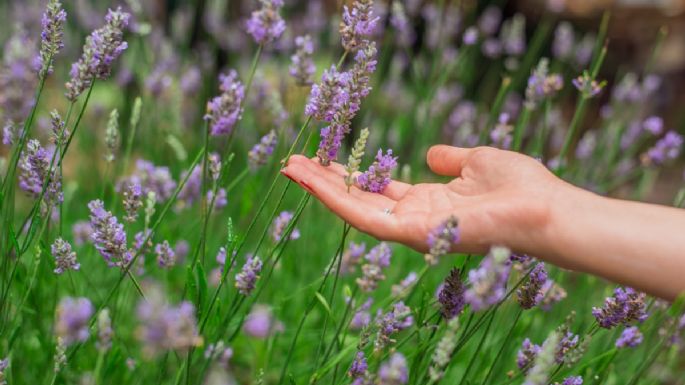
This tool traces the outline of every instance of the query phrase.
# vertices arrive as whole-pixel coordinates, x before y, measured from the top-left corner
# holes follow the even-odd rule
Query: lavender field
[[[670,30],[658,27],[643,32],[649,42],[648,56],[613,59],[610,9],[581,24],[571,21],[561,1],[540,1],[535,11],[524,14],[511,1],[323,0],[173,1],[3,0],[0,4],[0,127],[0,384],[199,384],[509,385],[588,385],[685,384],[685,302],[659,299],[635,289],[545,263],[545,256],[520,254],[510,245],[493,245],[486,254],[457,253],[467,220],[457,212],[447,214],[415,248],[373,238],[375,228],[356,229],[311,196],[315,188],[281,173],[293,156],[315,157],[352,195],[370,194],[382,201],[392,183],[445,182],[426,167],[426,151],[436,143],[464,147],[489,146],[531,155],[558,177],[598,194],[684,207],[685,197],[682,150],[685,121],[678,107],[676,81],[656,68]]]

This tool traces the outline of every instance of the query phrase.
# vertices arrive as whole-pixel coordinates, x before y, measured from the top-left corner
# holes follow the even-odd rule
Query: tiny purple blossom
[[[363,351],[358,351],[352,364],[348,371],[348,375],[353,379],[360,378],[364,377],[367,373],[368,367],[367,361],[365,355]]]
[[[474,311],[478,311],[483,310],[497,303],[504,298],[505,292],[505,286],[509,276],[510,266],[507,262],[510,253],[508,249],[496,247],[492,249],[488,255],[483,259],[479,267],[470,271],[468,275],[470,284],[464,295],[466,301]]]
[[[452,246],[458,243],[460,239],[460,233],[458,225],[458,219],[454,216],[450,216],[450,217],[429,233],[427,241],[429,248],[429,253],[436,258],[446,254],[451,250]]]
[[[392,156],[392,151],[390,148],[384,155],[382,149],[379,149],[374,162],[369,168],[369,169],[357,177],[357,182],[362,190],[377,193],[382,193],[384,190],[391,182],[390,175],[393,169],[397,167],[397,157]]]
[[[310,116],[317,120],[331,122],[336,111],[347,101],[348,95],[346,88],[350,78],[349,72],[339,72],[334,65],[329,69],[324,71],[322,75],[320,84],[313,84],[308,101],[305,107],[305,115]]]
[[[165,240],[161,243],[155,245],[155,251],[156,257],[158,264],[161,268],[169,268],[173,267],[176,263],[176,255],[174,249],[170,245],[168,241]]]
[[[658,140],[656,144],[645,153],[645,158],[648,163],[656,165],[661,165],[669,161],[677,159],[680,156],[682,147],[684,141],[682,136],[674,131],[668,131],[662,138]]]
[[[371,315],[369,311],[373,302],[373,298],[368,298],[357,310],[354,314],[350,322],[350,330],[360,330],[366,327],[370,324],[371,319]]]
[[[271,235],[274,242],[279,242],[285,234],[288,227],[294,216],[293,212],[287,211],[283,211],[275,218],[272,227]],[[298,229],[294,228],[291,232],[289,238],[291,240],[296,240],[300,238],[300,233]]]
[[[339,30],[342,42],[343,49],[351,52],[355,51],[365,44],[366,41],[373,33],[379,18],[373,16],[373,0],[355,0],[351,8],[344,6]]]
[[[470,46],[476,44],[478,40],[479,35],[478,33],[478,29],[474,26],[472,26],[467,28],[464,32],[462,39],[464,44],[468,46]]]
[[[610,329],[620,324],[628,325],[633,322],[643,322],[649,315],[646,313],[645,294],[637,291],[629,287],[625,288],[618,287],[614,291],[613,297],[606,297],[603,308],[593,307],[592,313],[600,326],[604,328]]]
[[[639,329],[635,326],[625,328],[615,344],[616,348],[622,348],[629,347],[633,348],[641,344],[643,340],[643,336]]]
[[[277,143],[277,135],[275,130],[271,130],[270,132],[263,136],[257,144],[255,144],[248,154],[248,163],[250,168],[255,169],[266,164],[269,158],[272,154],[274,150]]]
[[[408,366],[405,358],[400,352],[395,352],[389,359],[389,360],[381,364],[378,373],[379,380],[378,385],[402,385],[407,384],[409,379],[408,374]]]
[[[527,281],[517,290],[518,301],[523,309],[530,309],[539,304],[542,300],[544,296],[542,290],[543,287],[547,280],[547,273],[544,266],[544,263],[538,263],[534,267],[529,276]]]
[[[42,16],[41,23],[42,27],[41,38],[41,46],[39,55],[37,58],[37,68],[41,75],[52,73],[52,62],[55,57],[64,46],[63,39],[63,30],[67,15],[63,8],[61,3],[57,0],[50,0],[47,5],[46,9]]]
[[[644,130],[655,136],[659,136],[662,132],[664,127],[664,123],[662,118],[657,116],[650,116],[643,121],[642,126]]]
[[[138,210],[143,206],[142,197],[142,187],[138,184],[129,184],[127,188],[123,194],[123,204],[125,213],[124,220],[128,222],[135,222],[138,216]]]
[[[76,253],[72,251],[71,245],[66,241],[60,237],[55,240],[51,247],[51,252],[55,259],[56,268],[52,271],[57,274],[61,274],[68,270],[73,270],[77,271],[80,269],[80,265],[77,261],[76,257]]]
[[[314,45],[311,36],[307,35],[295,37],[296,52],[291,57],[291,64],[289,68],[289,74],[294,78],[297,85],[301,86],[310,85],[312,82],[312,77],[316,70],[316,68],[312,57],[314,50]]]
[[[241,119],[243,110],[242,103],[245,96],[245,89],[238,77],[236,70],[232,70],[227,74],[220,74],[219,77],[221,94],[211,99],[207,104],[206,112],[204,119],[208,121],[211,135],[214,136],[227,135],[231,133],[236,122]]]
[[[413,323],[413,319],[410,308],[401,301],[394,304],[392,310],[384,314],[379,311],[376,318],[377,333],[374,345],[375,351],[380,351],[387,346],[395,342],[393,338],[394,334],[398,333],[403,330],[409,328]]]
[[[93,315],[94,309],[90,301],[86,298],[77,298],[65,297],[59,303],[57,307],[55,321],[55,334],[63,340],[65,347],[77,342],[83,342],[87,340],[89,336],[89,318]]]
[[[583,385],[583,378],[580,376],[571,376],[566,378],[562,381],[561,385]]]
[[[532,343],[527,337],[523,342],[521,348],[517,354],[517,365],[525,374],[530,369],[537,356],[541,350],[541,346]]]
[[[41,196],[44,184],[49,180],[44,197],[44,201],[51,205],[62,202],[63,198],[60,174],[51,165],[54,148],[50,151],[41,146],[38,140],[33,139],[28,141],[20,159],[18,166],[21,171],[19,178],[19,187],[34,198],[37,199]]]
[[[260,258],[256,256],[249,256],[242,269],[235,277],[235,286],[242,295],[248,296],[254,290],[257,280],[262,269],[262,262]]]
[[[262,45],[270,43],[277,39],[282,35],[286,28],[285,22],[280,15],[279,12],[283,5],[283,0],[260,0],[261,8],[252,12],[251,16],[246,23],[246,30],[252,37],[256,43]]]
[[[441,305],[440,310],[444,318],[448,320],[458,316],[463,310],[465,306],[464,291],[464,286],[460,276],[460,272],[459,269],[454,268],[446,278],[438,293],[438,301]]]
[[[270,335],[275,332],[281,331],[283,327],[281,323],[274,318],[271,308],[264,305],[255,305],[252,310],[247,316],[244,324],[243,329],[248,336],[261,339],[266,338]]]
[[[366,263],[362,267],[362,277],[357,278],[356,282],[363,291],[370,292],[376,289],[379,283],[385,279],[382,269],[389,266],[392,254],[392,250],[390,248],[385,242],[382,242],[370,250],[365,257]]]
[[[109,267],[117,266],[123,268],[127,266],[131,261],[133,257],[127,246],[126,234],[122,225],[112,213],[104,209],[103,201],[97,200],[89,202],[88,207],[90,211],[90,218],[93,231],[91,238],[96,248],[105,260]]]

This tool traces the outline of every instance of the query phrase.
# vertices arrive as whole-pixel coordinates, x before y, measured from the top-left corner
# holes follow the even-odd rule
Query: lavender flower
[[[289,224],[295,215],[289,211],[282,211],[274,220],[272,227],[271,235],[274,242],[279,242],[285,234]],[[299,239],[300,233],[298,229],[294,228],[291,232],[289,236],[289,240],[294,240]]]
[[[342,20],[339,29],[342,41],[342,45],[345,50],[351,52],[355,51],[364,45],[369,37],[373,34],[376,24],[380,18],[373,16],[373,0],[355,0],[351,8],[343,6]]]
[[[457,340],[457,331],[459,327],[459,322],[457,316],[448,321],[445,333],[438,343],[432,357],[432,363],[429,369],[429,377],[432,382],[430,383],[438,383],[444,376],[446,367],[451,360],[458,341]]]
[[[592,130],[586,132],[582,137],[579,142],[576,149],[576,158],[582,160],[589,159],[592,155],[596,147],[597,143],[597,131]]]
[[[490,36],[496,33],[502,18],[502,14],[500,9],[495,6],[488,6],[483,12],[480,16],[478,20],[478,28],[485,36]]]
[[[409,47],[414,43],[416,36],[412,25],[406,13],[405,8],[402,2],[398,1],[392,3],[391,13],[389,22],[395,31],[395,40],[400,47]]]
[[[526,50],[525,35],[525,17],[521,14],[515,14],[512,18],[505,21],[500,32],[500,37],[504,51],[509,55],[514,56],[520,56]]]
[[[544,263],[538,263],[533,269],[529,276],[527,281],[517,291],[518,301],[523,309],[530,309],[540,303],[544,297],[542,289],[547,280],[547,273],[544,266]]]
[[[594,306],[591,312],[601,327],[609,329],[620,324],[628,325],[633,322],[642,322],[647,318],[646,307],[644,300],[646,295],[628,287],[624,289],[619,287],[614,290],[613,296],[605,298],[604,306],[600,308]]]
[[[227,199],[227,192],[225,188],[219,188],[216,193],[216,197],[215,198],[213,190],[207,191],[207,201],[210,202],[214,201],[214,206],[216,210],[220,210],[226,206],[228,202]]]
[[[366,358],[363,351],[358,351],[352,364],[347,373],[352,379],[362,378],[367,375],[368,366]]]
[[[376,289],[379,282],[385,279],[385,277],[382,272],[382,269],[389,266],[392,254],[392,250],[390,248],[385,242],[382,242],[370,250],[365,257],[366,263],[362,267],[362,277],[357,278],[356,282],[363,291],[370,292]]]
[[[583,383],[583,378],[580,376],[569,376],[562,381],[561,385],[582,385]],[[555,385],[557,384],[559,383],[555,383]]]
[[[499,58],[502,53],[502,44],[498,39],[494,38],[489,38],[483,41],[481,48],[482,52],[485,56],[489,58],[494,59]]]
[[[350,75],[346,72],[338,72],[335,66],[331,66],[331,68],[323,72],[320,84],[314,84],[311,90],[308,102],[305,107],[305,115],[312,117],[320,121],[324,121],[331,122],[335,113],[346,101],[349,96],[346,91],[347,84],[350,80]]]
[[[555,362],[555,353],[559,340],[559,336],[557,332],[552,332],[545,341],[539,351],[531,369],[530,369],[527,374],[523,385],[547,385],[553,367]]]
[[[540,346],[533,343],[527,338],[523,341],[521,349],[517,353],[517,364],[518,368],[522,370],[524,374],[528,372],[532,366],[533,361],[534,362],[541,350]]]
[[[433,258],[437,258],[450,252],[452,246],[458,243],[460,239],[460,234],[458,224],[458,220],[455,216],[451,216],[428,234],[427,242],[429,249],[429,253]]]
[[[241,272],[235,275],[235,286],[241,294],[248,296],[254,290],[257,280],[262,269],[262,260],[257,256],[248,256],[247,260],[243,266]]]
[[[255,305],[247,316],[244,324],[243,329],[248,336],[263,339],[275,332],[281,331],[283,327],[281,323],[274,318],[271,308],[264,305]]]
[[[478,30],[475,26],[471,26],[465,30],[462,38],[464,46],[465,45],[470,46],[476,44],[478,40],[479,34],[478,35]]]
[[[170,245],[168,241],[165,240],[161,243],[155,245],[155,249],[156,259],[159,266],[163,268],[168,268],[173,267],[176,263],[176,257],[174,249]]]
[[[304,86],[312,84],[312,77],[316,70],[312,57],[314,50],[313,42],[311,36],[306,35],[296,37],[295,41],[296,49],[295,53],[291,57],[291,64],[289,68],[289,74],[294,78],[297,85]]]
[[[529,77],[525,95],[526,95],[525,106],[529,109],[535,109],[540,103],[542,101],[555,95],[563,86],[563,82],[562,77],[558,74],[549,74],[548,66],[549,62],[547,58],[542,58]]]
[[[77,261],[76,257],[76,253],[72,251],[71,245],[66,241],[60,237],[55,240],[51,247],[51,252],[55,259],[56,268],[52,271],[57,274],[61,274],[68,270],[73,270],[77,271],[80,269],[80,265]]]
[[[216,136],[230,134],[237,121],[241,119],[243,110],[242,105],[245,94],[245,90],[243,85],[238,78],[236,70],[232,70],[227,74],[220,74],[219,77],[221,94],[211,99],[207,104],[207,111],[204,117],[209,123],[211,135]]]
[[[155,287],[147,291],[148,295],[147,299],[140,301],[137,308],[137,314],[140,324],[136,331],[136,336],[143,344],[143,352],[146,356],[153,357],[168,350],[185,351],[191,348],[202,344],[202,338],[198,334],[197,325],[195,315],[195,309],[192,303],[185,301],[176,306],[169,304],[160,288]]]
[[[356,266],[364,255],[366,248],[366,244],[364,243],[357,244],[351,241],[342,256],[341,269],[341,273],[346,274],[352,273],[356,268]]]
[[[256,43],[261,45],[269,43],[279,38],[285,30],[286,26],[285,22],[281,17],[279,13],[280,9],[283,5],[283,0],[260,0],[261,6],[259,10],[253,11],[251,17],[246,23],[246,30],[252,37]]]
[[[440,311],[444,318],[449,320],[457,317],[463,310],[465,306],[464,291],[464,286],[460,276],[460,272],[459,269],[453,268],[445,279],[438,293],[438,302],[441,304]]]
[[[98,351],[103,353],[108,351],[112,345],[112,338],[114,333],[111,324],[111,319],[109,315],[109,311],[106,307],[99,312],[97,321],[98,339],[96,343],[96,347]]]
[[[164,166],[156,166],[150,161],[139,159],[136,163],[135,170],[132,175],[127,178],[120,180],[117,187],[117,191],[122,191],[130,185],[136,184],[141,186],[143,195],[148,196],[150,192],[154,193],[157,201],[164,201],[170,198],[173,194],[177,186],[177,184],[172,177],[169,168]]]
[[[557,303],[566,298],[567,294],[564,288],[558,285],[557,283],[550,279],[548,279],[545,283],[541,289],[541,291],[543,298],[539,305],[542,310],[549,311],[553,305]]]
[[[271,130],[269,133],[262,137],[258,143],[254,145],[252,149],[248,152],[248,163],[250,168],[255,169],[266,164],[268,160],[269,156],[271,156],[274,150],[277,143],[277,136],[275,130]]]
[[[386,153],[384,156],[382,149],[379,149],[374,162],[369,168],[369,169],[357,177],[357,182],[360,186],[362,190],[377,193],[382,193],[386,187],[390,184],[391,180],[390,175],[393,169],[397,167],[397,157],[393,157],[391,148]]]
[[[350,330],[360,330],[368,326],[371,320],[371,315],[369,311],[373,302],[373,298],[368,298],[357,310],[354,314],[350,322]]]
[[[78,298],[64,297],[59,303],[57,307],[55,321],[55,334],[62,339],[65,347],[77,342],[83,342],[87,340],[89,336],[89,320],[93,313],[94,309],[90,301],[85,297]]]
[[[138,215],[138,210],[143,206],[142,197],[142,189],[140,185],[136,184],[130,184],[124,192],[123,195],[123,204],[125,212],[124,220],[128,222],[136,222]]]
[[[556,348],[555,355],[555,363],[561,364],[567,361],[567,356],[571,352],[578,347],[579,341],[579,336],[569,331],[568,332],[568,327],[564,326],[560,330],[558,334],[560,338]]]
[[[597,39],[594,33],[586,33],[583,38],[575,47],[575,53],[574,57],[575,63],[578,68],[585,68],[590,62],[594,50],[594,46]]]
[[[185,184],[181,189],[177,197],[177,209],[179,210],[185,207],[188,207],[201,198],[202,192],[202,179],[203,175],[201,166],[195,166],[190,173]],[[181,175],[181,180],[185,179],[187,175],[187,171],[183,171]]]
[[[93,231],[91,224],[87,221],[76,221],[72,227],[72,233],[74,240],[74,244],[77,246],[82,246],[85,242],[89,240]]]
[[[470,286],[464,293],[465,302],[472,306],[473,311],[480,311],[497,303],[504,298],[506,282],[509,276],[510,266],[506,263],[510,253],[508,249],[501,247],[493,247],[490,252],[482,261],[478,268],[470,271],[468,275]]]
[[[552,46],[552,52],[555,58],[561,60],[567,60],[573,53],[575,41],[573,26],[568,22],[564,21],[559,24],[555,32],[554,39]]]
[[[674,131],[668,131],[653,147],[648,150],[644,156],[645,162],[649,164],[661,165],[669,161],[677,159],[680,155],[683,142],[683,137]]]
[[[114,12],[110,8],[105,18],[106,25],[94,31],[87,37],[81,58],[73,64],[70,72],[71,80],[66,83],[67,92],[66,96],[71,101],[75,101],[81,93],[91,86],[93,79],[106,79],[110,75],[113,62],[127,49],[128,45],[123,39],[123,33],[129,22],[130,14],[123,12],[119,6]]]
[[[380,313],[380,309],[375,322],[378,330],[374,344],[375,351],[380,351],[387,346],[395,342],[393,335],[401,331],[410,327],[413,323],[413,318],[411,315],[411,309],[401,301],[394,304],[392,310],[384,314]]]
[[[64,146],[69,135],[69,131],[65,129],[65,123],[56,109],[50,112],[50,118],[52,133],[51,139],[55,145],[59,148]]]
[[[637,327],[634,326],[625,328],[620,336],[615,343],[616,348],[622,348],[629,347],[633,348],[641,344],[643,340],[643,335]]]
[[[664,127],[664,123],[662,118],[657,116],[650,116],[643,121],[642,126],[644,130],[655,136],[659,136],[662,132]]]
[[[587,71],[583,73],[583,74],[572,80],[573,85],[576,87],[583,97],[587,98],[591,98],[597,96],[602,90],[606,83],[605,81],[599,83],[591,77]]]
[[[408,369],[405,357],[400,352],[395,352],[389,359],[389,360],[381,364],[378,374],[379,380],[378,385],[400,385],[407,384],[409,378],[408,375]]]
[[[5,371],[9,365],[10,362],[8,357],[5,358],[0,360],[0,385],[7,385]]]
[[[498,147],[502,149],[509,149],[511,145],[513,139],[511,134],[514,129],[513,125],[509,124],[509,113],[504,112],[499,115],[498,122],[495,127],[490,133],[490,137],[493,146]]]
[[[42,17],[41,22],[42,26],[41,39],[41,46],[39,55],[37,58],[37,68],[42,77],[53,72],[52,60],[64,46],[63,39],[63,30],[67,14],[62,8],[61,3],[57,0],[50,0]]]
[[[28,141],[21,157],[18,165],[21,171],[19,178],[19,187],[30,195],[35,199],[40,198],[45,183],[47,182],[47,186],[44,197],[44,201],[50,206],[56,203],[62,202],[63,198],[61,187],[61,178],[51,164],[53,154],[41,146],[38,140],[33,139]],[[49,177],[49,182],[46,181]]]
[[[109,267],[117,266],[123,268],[127,266],[131,261],[133,256],[127,248],[126,234],[122,224],[118,223],[117,218],[110,212],[105,210],[103,202],[99,200],[89,202],[88,207],[90,211],[90,218],[93,231],[91,238],[96,248],[103,257]]]

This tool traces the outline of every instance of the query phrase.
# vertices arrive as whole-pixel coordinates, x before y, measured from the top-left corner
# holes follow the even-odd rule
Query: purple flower
[[[235,286],[241,294],[248,296],[254,290],[257,280],[262,269],[262,262],[260,258],[256,256],[248,256],[247,260],[243,266],[241,271],[235,277]]]
[[[643,335],[637,327],[634,326],[625,328],[620,336],[616,341],[615,346],[618,348],[622,348],[629,347],[633,348],[641,344],[643,340]]]
[[[563,21],[559,24],[555,32],[554,40],[552,46],[552,52],[555,58],[561,60],[569,59],[573,52],[575,41],[573,26],[568,22]]]
[[[526,96],[525,104],[527,108],[532,109],[536,108],[542,101],[555,95],[560,90],[563,88],[563,78],[558,74],[549,74],[548,61],[546,58],[542,58],[535,69],[532,72],[529,78],[525,94]]]
[[[95,30],[87,38],[84,46],[82,55],[78,61],[72,65],[70,74],[71,80],[66,83],[67,92],[66,96],[71,101],[75,101],[81,93],[91,86],[92,81],[96,78],[105,79],[110,75],[113,62],[127,49],[128,45],[123,39],[124,30],[128,25],[130,18],[130,14],[123,12],[119,6],[114,12],[110,8],[105,18],[106,22],[105,26]]]
[[[643,121],[642,126],[644,130],[655,136],[659,136],[662,132],[664,127],[664,123],[662,118],[657,116],[650,116]]]
[[[30,195],[35,199],[39,199],[43,190],[43,186],[49,179],[43,200],[50,206],[56,203],[62,202],[63,198],[60,176],[52,166],[51,163],[53,156],[54,147],[51,152],[42,147],[37,139],[33,139],[28,141],[20,159],[18,166],[21,171],[19,178],[19,187]]]
[[[5,43],[2,55],[2,64],[0,68],[0,88],[2,92],[0,98],[0,109],[3,119],[3,144],[10,145],[19,137],[19,129],[30,112],[34,104],[34,91],[38,80],[35,71],[34,64],[36,52],[35,43],[30,38],[26,30],[18,27]]]
[[[173,267],[176,263],[176,255],[174,250],[166,240],[161,243],[155,245],[155,249],[156,259],[159,266],[163,268],[169,268]]]
[[[668,131],[654,146],[647,151],[645,158],[648,163],[656,165],[664,164],[665,162],[677,159],[680,155],[683,142],[683,137],[674,131]]]
[[[343,5],[342,19],[339,30],[341,37],[343,48],[348,51],[355,51],[364,45],[367,40],[374,32],[375,26],[379,19],[378,17],[373,17],[373,0],[355,0],[351,8]]]
[[[289,224],[295,215],[289,211],[282,211],[274,220],[272,227],[271,235],[274,242],[279,242],[285,234]],[[294,228],[291,232],[289,238],[291,240],[296,240],[300,238],[300,233],[298,229]]]
[[[518,351],[517,356],[517,366],[526,374],[531,367],[537,356],[541,350],[541,346],[534,344],[527,338],[522,342],[522,348]]]
[[[312,82],[312,77],[316,69],[312,56],[314,51],[314,47],[312,39],[309,35],[297,36],[295,40],[296,51],[291,57],[291,64],[289,68],[289,74],[294,78],[297,85],[301,86],[310,85]]]
[[[350,80],[350,75],[346,72],[338,72],[334,64],[330,69],[323,72],[320,84],[313,84],[308,101],[305,107],[305,115],[310,116],[320,121],[332,121],[334,113],[339,110],[346,101],[349,96],[347,92],[347,85]]]
[[[255,144],[248,154],[248,163],[250,168],[255,169],[266,164],[269,157],[273,152],[277,143],[277,136],[275,130],[271,130],[268,134],[264,135],[257,144]]]
[[[200,198],[202,194],[202,166],[197,166],[192,169],[185,183],[179,192],[177,199],[176,208],[179,209],[190,206]],[[185,179],[187,175],[187,171],[183,171],[180,178],[181,180]]]
[[[409,47],[414,43],[416,36],[412,25],[406,13],[405,8],[401,1],[392,2],[391,14],[389,21],[395,32],[395,40],[400,47]]]
[[[480,16],[478,20],[478,27],[481,32],[486,36],[490,36],[496,33],[502,18],[502,14],[500,9],[495,6],[488,6],[483,12]]]
[[[546,311],[549,311],[553,305],[557,303],[566,298],[567,294],[564,288],[558,285],[557,283],[550,279],[548,279],[545,283],[541,289],[541,292],[543,297],[541,303],[539,304],[540,308]]]
[[[382,314],[379,309],[376,319],[377,333],[376,338],[374,343],[375,351],[380,351],[387,346],[395,342],[393,335],[401,331],[410,327],[413,323],[413,319],[410,308],[401,301],[394,304],[392,309],[388,313]]]
[[[140,185],[136,184],[129,184],[126,190],[123,194],[123,204],[125,212],[124,220],[128,222],[135,222],[138,216],[138,210],[143,206],[142,197],[142,189]]]
[[[544,266],[544,263],[538,263],[533,269],[529,276],[527,281],[517,291],[518,301],[523,309],[530,309],[540,303],[544,297],[542,289],[547,280],[547,273]]]
[[[572,376],[568,377],[563,380],[561,385],[582,385],[583,383],[583,378],[580,376]]]
[[[493,146],[498,147],[502,149],[509,149],[511,145],[513,139],[511,134],[514,128],[509,122],[509,113],[504,112],[499,115],[498,122],[495,127],[490,133],[490,137]]]
[[[192,303],[186,301],[182,302],[177,306],[173,306],[167,302],[159,288],[152,291],[146,300],[140,300],[137,309],[137,316],[141,323],[136,332],[137,337],[144,345],[143,350],[146,355],[150,357],[169,350],[186,351],[191,348],[202,344],[202,337],[198,336],[197,324],[195,316],[195,309]]]
[[[440,311],[444,318],[448,319],[448,320],[458,316],[463,310],[465,306],[464,291],[464,286],[460,276],[460,271],[454,267],[446,278],[438,293],[438,302],[441,304]]]
[[[285,30],[286,26],[285,22],[279,14],[280,9],[283,5],[283,0],[260,0],[261,6],[259,10],[253,11],[250,18],[246,23],[246,30],[252,37],[256,43],[261,45],[267,44],[279,38]]]
[[[363,256],[366,250],[366,244],[364,243],[357,244],[353,242],[350,242],[348,248],[343,254],[342,259],[341,272],[344,274],[348,274],[354,272],[356,266],[359,262]]]
[[[348,375],[353,379],[360,378],[364,377],[367,373],[368,367],[367,361],[363,351],[358,351],[352,364],[348,371]]]
[[[494,38],[489,38],[483,41],[481,48],[482,52],[485,56],[489,58],[494,59],[499,58],[502,53],[502,43],[498,39]]]
[[[218,188],[215,199],[213,190],[207,191],[207,201],[210,202],[214,201],[214,206],[216,210],[220,210],[226,206],[228,202],[227,199],[227,192],[225,188]]]
[[[190,246],[188,242],[188,241],[182,239],[178,241],[177,241],[174,247],[174,252],[178,261],[182,261],[188,254],[190,250]]]
[[[123,268],[127,266],[131,261],[133,256],[127,248],[127,241],[123,226],[111,212],[105,210],[103,202],[99,200],[95,200],[88,203],[88,207],[90,211],[90,218],[93,231],[91,238],[96,248],[106,261],[109,267],[117,266]]]
[[[478,40],[479,34],[478,29],[474,26],[470,26],[472,27],[467,28],[464,32],[462,40],[465,45],[470,46],[476,44]]]
[[[580,140],[576,149],[576,157],[581,160],[588,159],[592,156],[597,144],[597,133],[594,129],[585,133]]]
[[[371,319],[371,315],[369,311],[373,302],[373,298],[368,298],[357,310],[354,314],[350,322],[350,330],[360,330],[366,327],[370,324]]]
[[[74,223],[72,227],[72,233],[74,240],[74,244],[77,246],[81,246],[90,239],[93,231],[91,224],[87,221],[82,220]]]
[[[620,324],[628,325],[633,322],[642,322],[647,318],[646,307],[644,300],[646,295],[629,287],[624,289],[619,287],[614,290],[613,296],[606,298],[602,308],[593,307],[592,313],[600,326],[604,328],[610,329]]]
[[[181,77],[179,81],[179,87],[185,97],[191,97],[197,94],[200,89],[202,81],[202,74],[199,68],[193,65],[186,70]]]
[[[369,168],[369,169],[357,177],[357,182],[362,190],[377,193],[382,193],[385,188],[390,184],[391,180],[390,175],[393,169],[397,167],[397,157],[393,157],[391,148],[386,153],[384,156],[382,149],[379,149],[374,162]]]
[[[408,380],[408,369],[405,357],[400,352],[395,352],[389,359],[389,360],[381,364],[378,373],[379,380],[378,385],[400,385],[407,384]]]
[[[606,82],[598,83],[595,79],[594,81],[586,71],[583,74],[572,80],[573,85],[578,89],[585,98],[591,98],[597,96],[602,90]]]
[[[264,305],[255,305],[251,311],[247,316],[244,324],[243,329],[248,336],[262,339],[267,337],[273,333],[282,330],[283,326],[279,321],[275,319],[270,308]]]
[[[454,216],[450,216],[450,217],[439,225],[439,226],[429,233],[427,241],[429,252],[432,256],[436,258],[446,254],[451,250],[452,246],[458,243],[460,239],[460,234],[458,224],[458,219]]]
[[[89,320],[93,313],[94,309],[90,301],[86,298],[77,298],[65,297],[59,303],[56,310],[55,327],[55,334],[62,339],[65,347],[77,342],[83,342],[87,340],[89,336]]]
[[[401,280],[399,284],[392,285],[391,290],[392,295],[398,297],[405,295],[410,288],[417,282],[418,277],[417,272],[411,271],[405,278]]]
[[[57,0],[50,0],[42,17],[41,22],[42,27],[41,38],[41,46],[39,55],[37,58],[37,69],[43,76],[52,72],[53,68],[52,63],[53,59],[64,46],[63,39],[63,30],[67,14],[62,8],[61,3]]]
[[[504,21],[500,33],[500,37],[504,51],[509,55],[514,56],[522,55],[526,48],[525,35],[525,17],[521,14],[515,14],[512,18]]]
[[[505,297],[505,287],[510,271],[510,265],[506,262],[510,254],[509,249],[498,247],[493,247],[490,252],[482,261],[479,267],[470,271],[468,275],[470,284],[464,295],[465,301],[471,306],[474,311],[478,311],[483,310],[497,303]]]
[[[565,362],[568,354],[573,350],[578,347],[579,340],[579,336],[567,330],[566,333],[564,333],[559,341],[555,351],[555,363],[561,364]]]
[[[117,191],[125,190],[129,186],[135,184],[140,185],[142,190],[143,195],[147,195],[151,192],[153,192],[157,201],[160,202],[167,200],[172,196],[177,186],[177,184],[172,177],[169,168],[164,166],[156,166],[150,161],[139,159],[136,163],[135,169],[132,175],[119,181],[117,187]]]
[[[52,271],[57,274],[61,274],[68,270],[74,270],[78,271],[80,269],[80,265],[77,261],[76,257],[76,253],[72,251],[71,245],[60,237],[55,240],[51,247],[51,252],[55,259],[56,268]]]
[[[363,291],[370,292],[376,289],[379,282],[385,279],[385,277],[382,272],[382,269],[389,266],[392,254],[392,250],[390,248],[385,242],[381,242],[367,253],[365,257],[366,263],[362,267],[362,277],[357,278],[356,282]]]
[[[581,41],[577,45],[575,49],[575,53],[574,57],[577,68],[583,68],[587,66],[591,60],[594,48],[595,42],[597,38],[593,33],[586,33]]]
[[[242,104],[245,94],[245,90],[243,85],[238,78],[236,70],[232,70],[227,74],[220,74],[219,77],[221,94],[211,99],[207,104],[207,111],[204,117],[209,123],[211,136],[229,135],[237,121],[241,119],[243,110]]]

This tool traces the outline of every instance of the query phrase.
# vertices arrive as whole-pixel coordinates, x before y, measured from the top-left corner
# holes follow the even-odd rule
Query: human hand
[[[536,245],[543,241],[550,219],[551,204],[560,191],[567,190],[567,185],[551,173],[537,160],[521,154],[488,147],[481,147],[469,149],[439,145],[431,148],[427,155],[428,166],[436,174],[456,177],[448,183],[422,183],[413,185],[393,180],[381,194],[366,192],[353,185],[349,192],[344,180],[346,173],[343,166],[335,163],[323,168],[318,161],[295,155],[281,172],[308,191],[339,216],[354,227],[379,239],[400,242],[424,253],[428,247],[426,241],[429,233],[451,215],[458,217],[461,239],[455,250],[464,252],[485,253],[491,245],[505,245],[518,252],[535,253]]]

